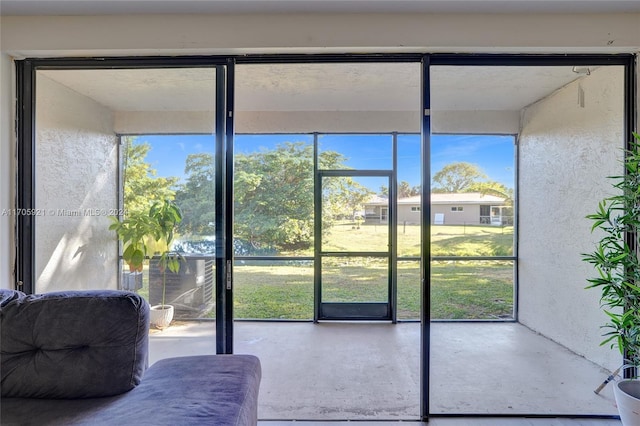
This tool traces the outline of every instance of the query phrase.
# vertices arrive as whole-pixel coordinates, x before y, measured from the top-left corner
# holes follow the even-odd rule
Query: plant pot
[[[173,319],[174,311],[174,307],[171,305],[155,305],[150,308],[150,321],[151,325],[159,329],[163,329],[168,327]]]
[[[625,379],[615,382],[614,389],[614,395],[623,426],[635,426],[640,425],[640,380],[629,380]]]

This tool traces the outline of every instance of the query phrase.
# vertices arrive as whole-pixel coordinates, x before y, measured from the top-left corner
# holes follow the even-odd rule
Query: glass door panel
[[[320,208],[322,220],[320,224],[321,241],[317,243],[316,261],[318,265],[317,288],[318,319],[392,319],[392,299],[395,265],[390,264],[392,234],[389,213],[393,206],[388,197],[378,195],[382,188],[390,188],[391,176],[361,176],[366,172],[356,172],[350,175],[320,171]]]
[[[331,63],[309,62],[301,63],[242,63],[235,66],[234,210],[234,237],[242,245],[252,243],[244,255],[236,252],[234,270],[235,351],[258,355],[263,361],[263,379],[258,417],[275,419],[354,420],[417,420],[420,408],[419,383],[419,328],[417,324],[392,324],[393,294],[390,290],[391,269],[395,267],[389,242],[395,210],[384,204],[371,204],[396,189],[391,183],[395,166],[394,149],[397,133],[418,135],[420,128],[420,63]],[[421,164],[415,150],[410,152],[412,174],[406,177],[412,187],[419,185]],[[350,317],[348,321],[318,319],[320,279],[322,283],[323,308],[339,309],[326,318]],[[419,273],[408,278],[409,285],[419,288]],[[417,232],[407,224],[413,246]],[[380,321],[349,321],[372,317]]]
[[[624,146],[619,136],[624,124],[622,67],[576,67],[568,65],[534,66],[438,66],[430,66],[431,102],[431,211],[430,318],[430,414],[535,415],[614,414],[610,396],[584,392],[572,396],[564,390],[588,388],[606,378],[605,368],[615,369],[619,363],[599,350],[600,313],[597,296],[585,292],[586,281],[579,255],[593,245],[585,215],[597,208],[597,201],[605,196],[607,177],[620,171],[616,156]],[[462,365],[474,365],[464,376],[457,373]]]
[[[172,135],[144,134],[133,136],[123,136],[123,160],[124,220],[140,212],[144,213],[162,197],[170,197],[181,210],[183,217],[176,227],[174,239],[169,247],[162,246],[162,242],[147,241],[150,262],[145,269],[144,285],[140,289],[126,288],[130,276],[125,263],[122,280],[124,289],[138,290],[147,297],[152,306],[164,303],[174,306],[176,319],[215,318],[215,231],[215,213],[212,209],[212,202],[215,198],[214,172],[214,161],[215,139],[214,135],[177,134]],[[163,275],[158,266],[157,255],[167,249],[181,256],[179,273]],[[139,174],[141,165],[147,169],[147,176],[154,176],[152,181],[140,181]],[[153,185],[160,190],[162,184],[171,184],[166,188],[162,188],[160,193],[154,193]],[[146,153],[142,159],[139,155],[140,151]]]
[[[239,319],[268,320],[308,320],[313,318],[313,264],[314,220],[313,205],[314,136],[307,134],[236,134],[234,141],[234,318]]]
[[[151,305],[171,304],[175,312],[172,326],[162,331],[151,328],[150,362],[169,356],[199,353],[215,353],[214,323],[199,322],[215,317],[215,253],[216,239],[214,154],[216,145],[216,68],[173,68],[61,69],[36,71],[35,205],[46,214],[35,218],[35,275],[34,292],[41,293],[61,290],[118,289],[136,292],[146,298]],[[115,232],[109,229],[114,220],[124,221],[139,217],[149,217],[152,207],[168,199],[172,200],[182,212],[182,221],[178,223],[172,241],[157,241],[148,233],[142,240],[147,250],[141,252],[140,267],[121,263],[120,243]],[[181,255],[179,272],[163,274],[158,267],[158,255],[169,251]],[[169,335],[191,337],[194,330],[209,336],[197,348],[177,345]]]
[[[389,271],[388,260],[369,257],[328,257],[323,257],[322,266],[322,301],[326,303],[367,303],[372,302],[388,304],[389,299]]]
[[[92,86],[102,74],[98,71],[50,71],[36,72],[35,169],[36,180],[34,198],[37,215],[33,218],[35,235],[33,291],[40,293],[62,290],[76,290],[94,288],[116,289],[119,285],[117,238],[109,229],[109,216],[121,214],[119,199],[119,139],[114,129],[113,111],[104,105],[106,101],[99,101],[83,92],[79,85]],[[112,82],[108,79],[103,84]]]

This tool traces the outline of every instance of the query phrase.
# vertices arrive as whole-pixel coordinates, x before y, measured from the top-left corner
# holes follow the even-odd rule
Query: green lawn
[[[513,309],[513,262],[433,262],[432,267],[431,296],[431,319],[491,319],[511,317]],[[242,318],[313,319],[313,266],[256,266],[238,265],[234,271],[234,317]],[[361,266],[331,267],[324,278],[323,301],[380,301],[387,299],[387,289],[385,280],[386,266],[377,265]],[[420,319],[420,276],[418,262],[398,262],[398,319]],[[353,277],[364,277],[356,281]]]
[[[477,226],[459,226],[433,225],[431,229],[431,251],[433,256],[510,256],[513,252],[513,227]],[[375,225],[371,224],[363,225],[358,228],[352,222],[343,222],[332,227],[324,239],[322,247],[323,251],[387,251],[389,227],[383,225]],[[399,225],[397,230],[398,256],[420,256],[420,227],[415,225]]]
[[[491,319],[512,317],[513,309],[513,261],[432,261],[431,266],[431,304],[430,315],[432,319]],[[237,262],[234,271],[234,314],[235,318],[272,319],[313,319],[313,262]],[[387,262],[379,259],[335,257],[323,260],[323,302],[387,301]],[[432,256],[496,256],[512,254],[513,227],[469,226],[432,226],[431,250]],[[380,225],[363,225],[359,229],[349,222],[332,227],[323,244],[323,251],[386,251],[388,227]],[[398,319],[420,319],[420,278],[419,261],[399,261],[397,271]],[[398,228],[398,257],[420,256],[420,226],[400,226]],[[287,253],[310,256],[311,252],[301,253]],[[139,293],[146,294],[146,279],[145,286]]]
[[[431,319],[492,319],[510,317],[513,312],[513,263],[509,261],[432,262],[431,281]],[[273,318],[306,319],[313,317],[313,268],[309,266],[275,266],[236,266],[235,271],[234,309],[236,318]],[[362,301],[387,301],[386,263],[365,258],[353,259],[336,258],[324,261],[323,270],[323,300],[337,302]],[[513,254],[513,227],[468,226],[431,226],[431,256],[508,256]],[[322,251],[387,251],[389,227],[378,224],[356,225],[350,222],[342,222],[333,226],[323,240]],[[400,261],[398,265],[398,319],[420,319],[420,274],[418,262]],[[399,224],[397,233],[398,257],[420,256],[420,226]]]

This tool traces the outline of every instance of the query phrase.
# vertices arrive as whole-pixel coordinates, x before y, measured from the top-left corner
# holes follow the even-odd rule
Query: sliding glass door
[[[81,66],[36,68],[30,88],[34,92],[32,146],[24,139],[19,152],[23,159],[28,155],[33,162],[22,161],[23,182],[32,181],[33,187],[25,187],[19,201],[26,214],[20,217],[20,233],[25,244],[20,251],[31,250],[31,257],[20,257],[20,271],[25,291],[40,293],[65,290],[120,289],[139,293],[152,305],[166,304],[174,307],[174,324],[190,323],[210,334],[209,341],[197,350],[208,354],[226,350],[225,343],[215,344],[216,306],[225,309],[224,304],[217,303],[221,276],[226,277],[226,252],[217,248],[224,227],[223,190],[224,163],[222,157],[226,140],[226,67],[221,65],[180,66],[171,68],[143,67],[136,61],[116,61],[111,68],[96,67],[89,61]],[[112,224],[119,222],[126,226],[148,220],[155,207],[170,199],[182,211],[182,220],[176,225],[173,241],[157,241],[150,231],[141,237],[140,266],[135,266],[123,252],[130,244],[119,240]],[[169,337],[173,329],[159,330],[152,326],[150,360],[181,354],[183,349]],[[167,252],[179,255],[180,271],[164,273],[158,268],[157,256]],[[25,179],[30,173],[38,179]]]
[[[576,58],[577,62],[530,59],[529,63],[504,60],[499,64],[489,58],[461,60],[434,57],[429,71],[431,99],[430,162],[431,197],[429,222],[431,239],[430,289],[430,414],[571,415],[615,415],[610,393],[596,394],[591,391],[620,363],[615,353],[599,347],[602,318],[597,296],[585,290],[588,267],[582,264],[580,253],[591,250],[593,237],[585,216],[596,209],[598,200],[606,196],[608,175],[619,174],[623,141],[625,93],[623,67],[595,65]]]
[[[419,214],[410,210],[419,207],[420,168],[419,157],[420,66],[418,62],[350,62],[345,58],[336,62],[244,63],[236,65],[234,164],[234,318],[235,351],[256,354],[263,360],[264,371],[260,417],[273,419],[358,420],[389,418],[414,420],[420,417],[419,346],[420,324],[416,322],[396,324],[398,308],[397,293],[402,291],[405,318],[420,319],[419,294],[420,281],[414,257],[410,274],[402,277],[408,291],[396,289],[397,173],[402,175],[405,200],[412,203],[403,223],[403,245],[419,260]],[[402,151],[396,148],[402,138]]]
[[[27,293],[88,289],[121,289],[138,292],[155,305],[164,292],[179,313],[171,328],[151,331],[151,362],[167,356],[222,353],[254,353],[263,360],[260,415],[261,419],[366,420],[424,420],[430,415],[612,415],[610,388],[597,397],[591,392],[620,362],[618,354],[598,346],[602,316],[596,295],[583,290],[591,270],[580,261],[580,253],[591,251],[593,238],[585,218],[607,194],[607,176],[619,173],[620,155],[634,123],[632,56],[425,55],[289,56],[18,60],[17,285]],[[148,258],[169,249],[185,258],[181,272],[162,293],[153,284],[153,265],[146,259],[141,272],[122,263],[122,247],[110,225],[167,198],[178,204],[184,216],[169,247],[149,241]],[[554,404],[566,390],[577,398],[563,407]]]

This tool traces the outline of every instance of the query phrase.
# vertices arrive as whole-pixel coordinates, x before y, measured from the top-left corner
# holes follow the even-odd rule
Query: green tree
[[[484,182],[474,182],[467,188],[465,192],[478,192],[484,194],[492,195],[506,199],[506,205],[512,205],[514,193],[513,188],[507,188],[504,184],[494,181],[488,181]]]
[[[290,250],[305,249],[311,246],[313,240],[314,208],[313,145],[302,142],[287,142],[277,145],[274,149],[236,155],[234,169],[235,235],[250,242],[255,248],[269,246],[282,250]],[[332,201],[332,205],[340,205],[336,200],[341,197],[341,205],[342,211],[350,211],[357,202],[358,186],[348,177],[327,180],[325,191]],[[331,150],[320,153],[319,164],[322,169],[344,169],[345,157]],[[330,218],[323,218],[325,227],[330,226]],[[355,190],[350,199],[348,189]]]
[[[434,174],[432,179],[433,183],[433,192],[446,193],[454,193],[467,192],[471,185],[477,182],[481,179],[486,179],[487,177],[478,166],[465,162],[459,162],[446,165],[441,170]]]
[[[236,155],[234,168],[235,174],[234,188],[235,212],[235,235],[252,243],[256,248],[262,246],[273,246],[284,249],[306,248],[309,244],[313,231],[313,151],[310,145],[303,143],[284,143],[271,150]]]
[[[178,230],[181,234],[204,235],[214,235],[215,207],[214,154],[208,153],[188,154],[185,164],[186,181],[178,190],[176,194],[176,201],[183,213],[183,220],[178,226]]]
[[[332,222],[337,219],[354,219],[357,213],[364,209],[364,203],[372,198],[375,192],[361,185],[349,177],[335,177],[324,185],[323,204],[323,227],[330,227]]]
[[[413,186],[413,187],[406,181],[401,181],[398,186],[398,198],[405,198],[413,196],[420,195],[421,193],[421,185]],[[389,190],[386,185],[382,185],[379,190],[379,194],[383,196],[389,196]]]
[[[398,198],[406,198],[422,194],[421,193],[421,186],[415,186],[411,187],[409,183],[405,181],[401,181],[398,186]]]
[[[147,211],[154,202],[169,199],[173,199],[175,192],[173,188],[178,179],[173,178],[156,177],[157,171],[146,161],[146,157],[151,148],[150,144],[146,143],[136,143],[136,137],[130,136],[123,138],[124,160],[123,174],[124,190],[124,207],[128,214],[138,213]]]

